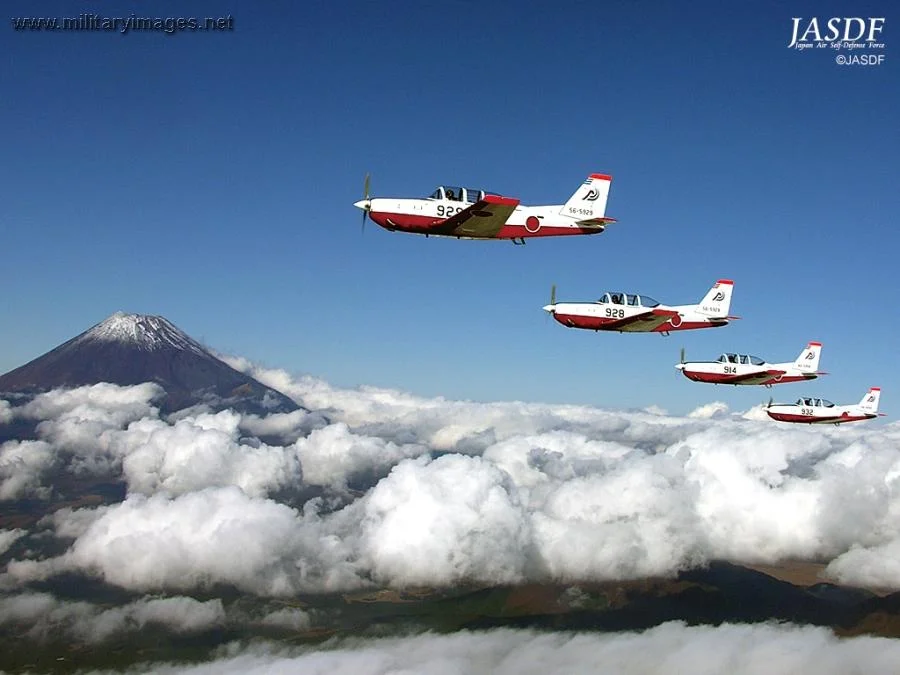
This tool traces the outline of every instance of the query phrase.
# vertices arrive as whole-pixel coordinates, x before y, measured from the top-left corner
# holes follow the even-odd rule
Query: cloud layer
[[[82,573],[134,592],[183,592],[225,584],[262,596],[283,596],[303,591],[336,591],[378,586],[445,586],[462,582],[497,583],[555,580],[608,580],[672,574],[716,558],[751,563],[800,558],[831,560],[828,573],[842,582],[900,588],[900,566],[893,563],[900,548],[900,425],[800,429],[730,412],[718,402],[680,418],[654,411],[619,411],[514,402],[488,403],[426,399],[384,389],[342,390],[312,378],[296,378],[231,360],[268,385],[279,388],[313,411],[260,417],[196,411],[163,419],[153,404],[160,391],[152,384],[129,387],[101,385],[45,394],[7,414],[36,422],[38,439],[0,445],[0,499],[51,497],[61,475],[118,479],[127,486],[128,498],[117,504],[61,510],[38,527],[68,543],[65,552],[48,557],[33,552],[9,562],[0,582],[7,591],[66,572]]]
[[[642,633],[602,634],[541,633],[526,631],[500,630],[377,640],[343,640],[324,650],[290,650],[259,645],[201,666],[186,668],[155,667],[155,672],[205,675],[305,673],[327,675],[387,675],[391,673],[417,673],[421,675],[544,675],[551,672],[580,673],[610,672],[625,675],[667,675],[673,673],[751,675],[762,673],[777,675],[807,672],[829,675],[863,672],[873,675],[893,674],[900,659],[900,641],[881,638],[837,639],[826,629],[785,625],[723,625],[719,627],[688,627],[680,623],[667,623]]]

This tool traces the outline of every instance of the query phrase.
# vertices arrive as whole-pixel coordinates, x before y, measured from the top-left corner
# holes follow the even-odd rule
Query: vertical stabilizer
[[[733,289],[733,280],[718,280],[707,293],[696,308],[699,313],[711,318],[717,318],[724,319],[728,317]]]
[[[881,392],[880,387],[872,387],[861,400],[859,407],[865,414],[877,414]]]
[[[810,342],[797,358],[794,363],[794,367],[798,370],[805,373],[815,373],[818,367],[822,346],[820,342]]]
[[[590,175],[568,200],[561,210],[560,214],[581,220],[587,220],[604,218],[605,214],[612,177],[606,174],[595,173]]]

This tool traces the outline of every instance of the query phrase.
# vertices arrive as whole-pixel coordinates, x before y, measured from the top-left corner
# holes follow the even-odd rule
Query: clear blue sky
[[[160,314],[219,350],[347,386],[367,384],[474,400],[518,399],[628,407],[658,405],[678,413],[719,398],[738,410],[769,398],[762,388],[725,388],[689,382],[674,369],[681,345],[696,359],[713,358],[723,350],[747,351],[772,360],[793,359],[811,338],[825,343],[821,367],[834,374],[810,385],[785,385],[770,392],[787,401],[803,393],[856,403],[870,384],[884,386],[883,409],[900,411],[897,258],[900,232],[900,16],[891,2],[569,2],[551,3],[411,2],[395,4],[333,1],[263,3],[92,3],[96,14],[170,16],[234,15],[234,31],[220,34],[18,33],[7,23],[2,44],[0,206],[3,279],[0,308],[0,373],[15,368],[118,310]],[[593,170],[614,175],[608,213],[620,220],[602,236],[533,240],[527,244],[430,239],[385,231],[370,222],[362,236],[357,201],[367,171],[376,195],[428,195],[440,183],[476,185],[532,203],[562,203]],[[711,282],[724,276],[736,280],[732,311],[745,319],[722,329],[659,335],[602,334],[564,329],[541,311],[555,282],[561,300],[595,299],[606,289],[640,292],[672,304],[698,301]],[[791,17],[884,16],[885,63],[874,67],[836,65],[833,51],[790,51]],[[76,15],[70,3],[15,1],[3,6],[9,16]]]

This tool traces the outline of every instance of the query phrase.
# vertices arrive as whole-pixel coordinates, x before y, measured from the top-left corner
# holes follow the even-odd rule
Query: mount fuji
[[[203,403],[213,410],[231,408],[244,413],[264,414],[297,410],[302,408],[285,395],[234,369],[164,317],[117,312],[86,331],[22,366],[0,376],[0,395],[7,393],[31,395],[63,387],[74,387],[105,382],[128,386],[153,381],[165,390],[166,396],[160,403],[161,412],[171,412]]]

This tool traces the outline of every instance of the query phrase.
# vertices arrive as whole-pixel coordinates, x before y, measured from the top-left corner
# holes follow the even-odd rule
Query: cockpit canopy
[[[833,407],[836,405],[828,400],[820,398],[799,398],[795,405],[809,407]]]
[[[597,303],[604,304],[623,305],[650,308],[658,306],[660,303],[654,299],[646,295],[630,294],[619,292],[607,292],[601,298],[597,300]]]
[[[470,203],[474,203],[484,198],[485,191],[473,188],[467,188],[452,186],[439,186],[429,197],[428,199],[445,200]]]
[[[716,361],[720,363],[726,363],[750,365],[761,366],[767,363],[762,359],[752,355],[729,353],[723,353]]]

